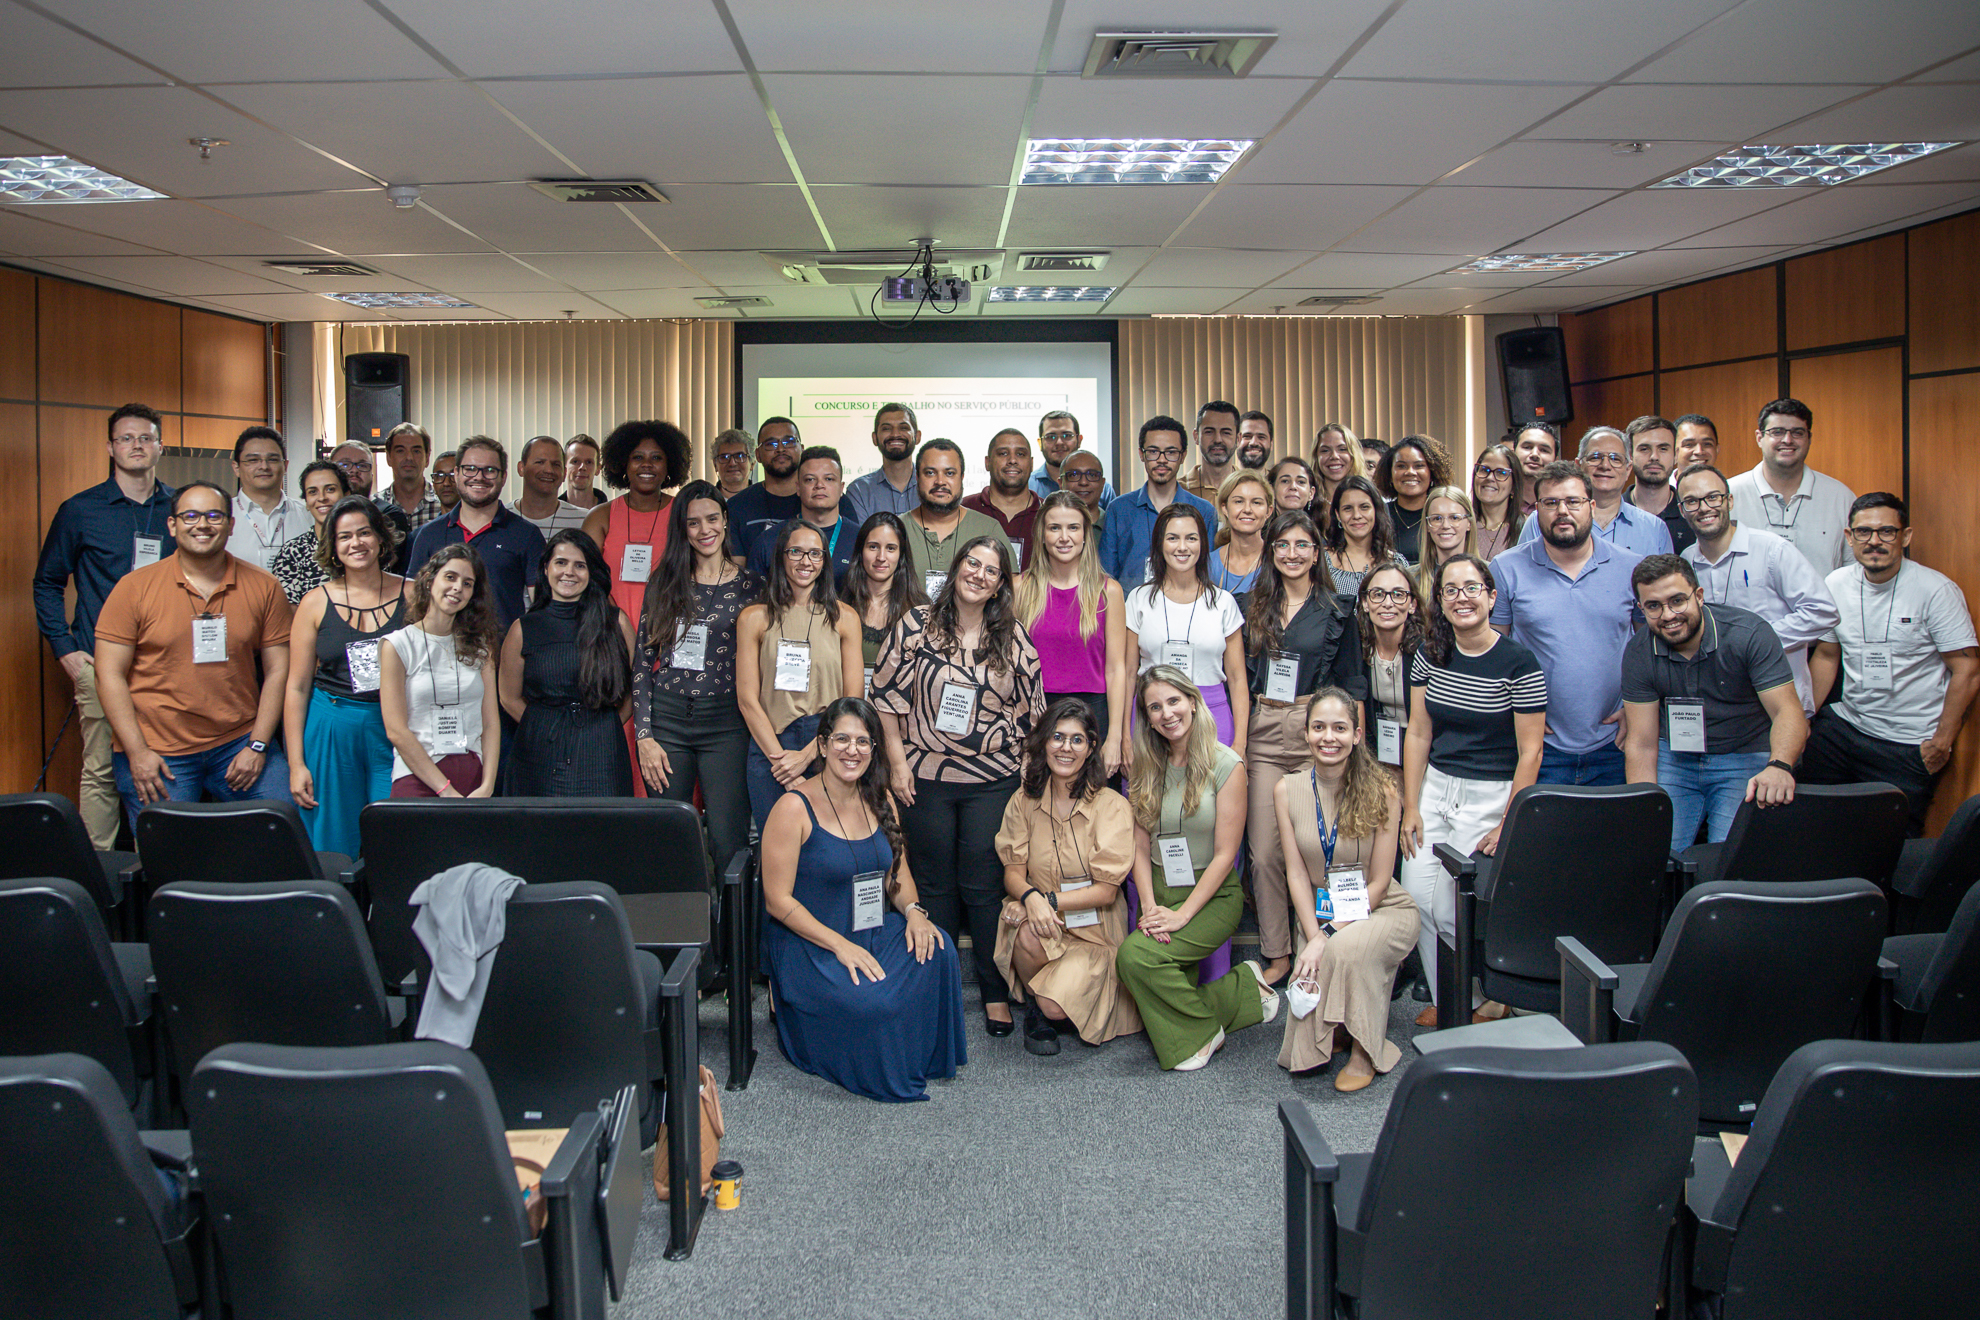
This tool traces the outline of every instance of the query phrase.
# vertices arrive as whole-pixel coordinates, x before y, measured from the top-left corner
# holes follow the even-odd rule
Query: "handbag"
[[[701,1189],[705,1194],[713,1187],[712,1170],[719,1157],[720,1138],[724,1135],[724,1124],[716,1080],[711,1070],[705,1064],[699,1068],[699,1098]],[[670,1199],[668,1187],[669,1165],[667,1124],[662,1124],[659,1128],[653,1160],[653,1182],[657,1198],[664,1203]]]

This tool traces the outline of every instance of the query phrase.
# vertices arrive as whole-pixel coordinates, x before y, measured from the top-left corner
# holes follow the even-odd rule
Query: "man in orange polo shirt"
[[[276,578],[226,552],[232,522],[229,498],[214,484],[195,480],[176,491],[170,521],[177,552],[120,579],[104,604],[96,627],[95,656],[99,694],[115,740],[114,767],[119,794],[133,823],[142,805],[156,801],[289,799],[289,774],[283,750],[269,744],[279,723],[289,658],[290,607]]]

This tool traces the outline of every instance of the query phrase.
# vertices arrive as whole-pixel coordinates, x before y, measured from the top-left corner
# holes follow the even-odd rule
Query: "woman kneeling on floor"
[[[1400,793],[1366,746],[1360,704],[1339,688],[1325,687],[1306,701],[1305,736],[1312,760],[1304,773],[1287,773],[1273,789],[1280,837],[1291,842],[1284,852],[1288,887],[1304,943],[1292,967],[1288,1017],[1278,1063],[1298,1076],[1322,1071],[1344,1038],[1353,1053],[1334,1083],[1339,1092],[1358,1091],[1395,1066],[1401,1053],[1386,1037],[1391,985],[1397,968],[1414,946],[1419,926],[1417,908],[1399,884],[1391,884],[1400,814]]]
[[[1004,866],[1005,900],[994,956],[1014,992],[1026,996],[1025,1049],[1040,1056],[1059,1053],[1059,1030],[1068,1025],[1091,1046],[1142,1029],[1139,1013],[1115,976],[1114,957],[1127,932],[1126,905],[1120,891],[1133,857],[1133,824],[1127,801],[1107,785],[1098,721],[1084,698],[1066,697],[1054,702],[1026,740],[1022,786],[1008,801],[995,845]]]

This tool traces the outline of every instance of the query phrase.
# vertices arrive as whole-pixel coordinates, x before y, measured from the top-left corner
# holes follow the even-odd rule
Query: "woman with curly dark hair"
[[[1133,999],[1123,993],[1114,966],[1115,955],[1130,926],[1121,890],[1133,861],[1133,819],[1125,798],[1105,784],[1101,729],[1089,703],[1078,696],[1053,701],[1027,738],[1021,787],[1007,802],[994,847],[1004,867],[1005,898],[994,957],[1015,991],[1027,996],[1024,1048],[1042,1057],[1059,1053],[1059,1030],[1068,1026],[1091,1045],[1141,1030]]]
[[[1430,490],[1452,484],[1449,459],[1441,443],[1428,435],[1410,434],[1395,443],[1384,456],[1375,473],[1375,485],[1389,497],[1389,512],[1394,529],[1395,549],[1407,562],[1416,563],[1420,554],[1421,526]]]
[[[974,537],[960,546],[934,604],[912,610],[900,620],[881,649],[873,679],[874,703],[882,715],[892,789],[903,805],[907,848],[935,923],[954,936],[967,916],[990,1035],[1007,1036],[1013,1029],[1006,983],[993,958],[1004,888],[1002,867],[986,842],[994,836],[1010,796],[1017,788],[1024,739],[1044,710],[1039,659],[1028,632],[1015,615],[1010,547],[1002,535]]]
[[[500,742],[496,660],[500,637],[494,605],[480,556],[467,544],[444,546],[423,567],[410,589],[406,627],[389,635],[380,651],[381,676],[380,701],[386,732],[394,750],[392,797],[490,797],[497,781]]]
[[[816,741],[823,770],[779,798],[763,831],[764,965],[772,985],[780,1047],[793,1066],[880,1102],[925,1100],[928,1078],[950,1078],[967,1059],[957,953],[920,902],[889,785],[880,716],[866,700],[844,696],[823,711]]]
[[[624,724],[631,714],[632,621],[611,599],[611,578],[597,546],[582,532],[565,528],[549,537],[530,609],[507,630],[498,675],[502,707],[518,722],[506,790],[513,796],[633,796],[632,767],[625,744]]]
[[[673,498],[666,493],[689,479],[690,441],[678,428],[662,420],[636,420],[623,423],[609,434],[601,450],[600,472],[607,487],[625,493],[589,511],[582,528],[600,550],[611,576],[613,601],[630,620],[639,618],[646,585],[665,545]]]

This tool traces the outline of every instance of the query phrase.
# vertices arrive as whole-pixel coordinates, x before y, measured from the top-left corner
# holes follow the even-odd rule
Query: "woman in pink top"
[[[1035,517],[1033,536],[1035,549],[1015,589],[1015,611],[1030,633],[1039,656],[1047,705],[1067,696],[1080,697],[1091,708],[1099,728],[1104,774],[1111,779],[1123,766],[1127,733],[1126,706],[1131,675],[1127,654],[1122,588],[1099,565],[1090,512],[1078,496],[1061,490],[1046,498]]]

